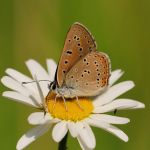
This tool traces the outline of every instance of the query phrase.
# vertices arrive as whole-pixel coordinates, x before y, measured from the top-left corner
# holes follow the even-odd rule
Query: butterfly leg
[[[56,103],[58,95],[56,95],[54,100],[54,104],[53,105],[52,110],[54,110]]]
[[[66,111],[68,111],[68,107],[67,106],[66,101],[63,95],[62,96],[64,103]]]
[[[80,109],[84,110],[84,109],[79,102],[78,97],[77,95],[76,98],[77,103],[80,108]]]

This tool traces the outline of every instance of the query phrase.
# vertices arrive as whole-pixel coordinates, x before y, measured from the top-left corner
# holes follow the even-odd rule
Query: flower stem
[[[67,150],[67,142],[68,132],[63,139],[59,142],[58,150]]]

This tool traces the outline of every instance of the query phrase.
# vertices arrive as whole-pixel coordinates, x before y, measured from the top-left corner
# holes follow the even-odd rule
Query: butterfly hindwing
[[[68,73],[67,73],[65,82],[66,86],[74,90],[75,90],[76,95],[81,96],[94,96],[100,93],[100,91],[101,91],[106,88],[108,84],[108,80],[110,75],[110,62],[108,56],[104,53],[96,51],[95,52],[91,52],[89,53],[75,64],[70,70]]]

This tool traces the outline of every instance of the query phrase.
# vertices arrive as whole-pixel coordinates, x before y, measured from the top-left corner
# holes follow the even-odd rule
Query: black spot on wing
[[[72,53],[72,51],[71,50],[67,50],[67,52],[66,53],[71,55]]]

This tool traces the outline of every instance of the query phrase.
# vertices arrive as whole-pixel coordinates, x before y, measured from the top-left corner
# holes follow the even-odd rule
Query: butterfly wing
[[[73,93],[72,94],[76,96],[95,96],[105,89],[106,88],[108,84],[108,80],[110,75],[110,63],[109,59],[107,55],[101,52],[95,51],[96,52],[91,52],[89,53],[73,66],[67,74],[66,77],[65,83],[68,88],[72,89]]]
[[[67,73],[76,63],[77,62],[82,58],[88,53],[91,51],[95,51],[96,49],[96,44],[94,39],[87,29],[82,25],[78,23],[74,23],[71,27],[67,35],[64,46],[61,56],[58,66],[57,71],[56,78],[58,86],[61,87],[64,82],[65,78],[65,77]]]

